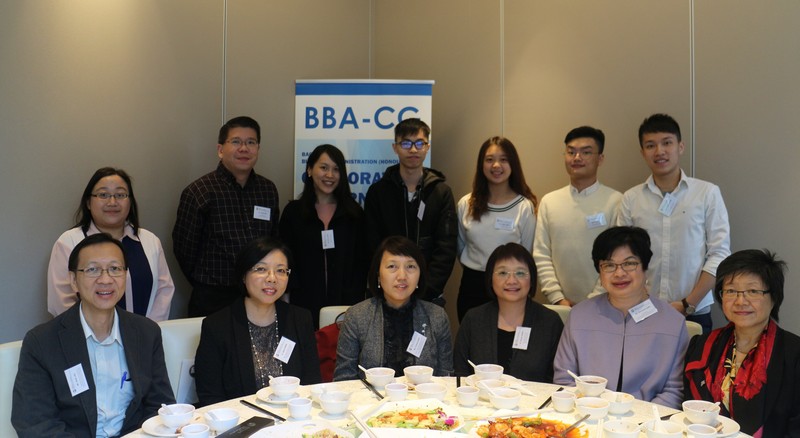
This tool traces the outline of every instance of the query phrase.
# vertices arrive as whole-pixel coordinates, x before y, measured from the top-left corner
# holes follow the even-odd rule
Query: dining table
[[[459,406],[455,390],[458,383],[462,385],[476,385],[475,375],[466,378],[446,377],[433,377],[432,381],[447,386],[446,397],[440,402],[448,413],[454,412],[464,423],[456,432],[438,432],[421,435],[410,433],[399,433],[398,429],[371,428],[377,437],[454,436],[475,436],[473,427],[491,417],[523,416],[535,416],[540,414],[544,417],[556,415],[568,419],[579,419],[576,409],[565,413],[555,413],[551,404],[539,409],[556,390],[576,391],[575,387],[563,387],[555,384],[523,381],[504,375],[507,385],[518,389],[522,394],[518,408],[511,410],[498,410],[487,400],[481,399],[472,407]],[[257,407],[272,413],[285,420],[275,419],[275,425],[252,434],[256,438],[263,437],[300,436],[283,431],[295,431],[302,428],[327,426],[348,432],[355,437],[362,436],[362,431],[355,420],[348,414],[332,416],[323,411],[318,401],[313,402],[310,415],[302,419],[295,419],[290,416],[286,400],[275,400],[268,387],[255,394],[224,401],[197,409],[191,423],[205,423],[203,414],[216,408],[229,408],[239,412],[239,424],[255,416],[271,418],[271,416],[241,402],[246,401]],[[348,380],[298,387],[296,397],[312,398],[312,389],[324,384],[326,391],[341,391],[351,394],[349,409],[365,420],[392,402],[385,397],[381,398],[361,380]],[[662,419],[682,414],[680,410],[640,400],[634,400],[630,411],[623,415],[608,414],[605,421],[620,419],[641,423],[654,419],[653,405]],[[602,437],[600,421],[587,421],[581,426],[589,438]],[[176,433],[170,434],[150,434],[140,429],[125,436],[133,438],[149,438],[153,436],[181,436]],[[740,432],[726,434],[721,433],[717,437],[746,438],[750,436]],[[418,399],[412,385],[405,403],[411,403]],[[402,376],[394,379],[400,383],[410,383]],[[377,388],[378,393],[385,396],[384,388]],[[216,432],[212,430],[210,436],[216,436]],[[641,437],[647,436],[641,431]]]

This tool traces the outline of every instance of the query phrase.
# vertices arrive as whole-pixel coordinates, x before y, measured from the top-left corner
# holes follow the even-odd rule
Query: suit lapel
[[[243,298],[239,298],[231,307],[232,318],[234,323],[232,328],[235,348],[235,353],[239,367],[239,375],[241,387],[245,393],[250,394],[256,392],[255,375],[255,369],[253,363],[253,358],[251,341],[246,311]]]
[[[96,435],[97,417],[96,392],[96,388],[93,376],[84,333],[80,320],[79,310],[80,304],[78,303],[68,310],[69,314],[62,320],[62,328],[59,333],[61,347],[68,367],[71,367],[77,364],[81,364],[89,389],[80,394],[76,395],[83,408],[87,423],[90,428],[92,436]]]
[[[141,356],[149,353],[141,351],[140,341],[134,326],[132,325],[128,315],[125,310],[117,309],[117,313],[119,320],[120,335],[122,339],[128,371],[134,391],[134,396],[126,410],[126,420],[132,418],[134,413],[138,409],[144,393],[142,371],[138,366],[142,363]],[[127,424],[123,424],[124,431]]]

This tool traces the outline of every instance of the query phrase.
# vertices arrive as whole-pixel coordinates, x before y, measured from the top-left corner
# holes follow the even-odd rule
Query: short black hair
[[[68,271],[75,272],[78,268],[78,264],[80,253],[82,250],[90,246],[109,243],[118,247],[123,255],[123,263],[127,269],[128,263],[127,257],[123,246],[120,241],[116,240],[108,233],[101,232],[96,234],[91,235],[85,238],[76,245],[71,252],[68,261]]]
[[[639,128],[639,139],[640,147],[643,146],[642,142],[644,134],[657,133],[667,133],[674,134],[679,142],[681,141],[681,134],[680,127],[676,120],[667,114],[656,113],[644,119]]]
[[[572,141],[579,138],[590,138],[594,139],[598,146],[598,153],[601,154],[604,152],[604,148],[605,136],[602,130],[594,128],[590,126],[580,126],[569,131],[564,139],[564,143],[567,144]]]
[[[244,280],[251,268],[270,253],[275,250],[281,251],[286,258],[290,269],[292,265],[292,257],[291,252],[287,246],[280,240],[270,237],[263,236],[256,239],[250,242],[241,249],[237,255],[234,265],[234,278],[239,280],[237,285],[244,297],[248,297],[248,292]]]
[[[532,299],[535,295],[538,278],[535,263],[530,251],[518,243],[511,242],[499,246],[495,249],[487,260],[485,274],[485,289],[488,295],[496,300],[497,296],[493,290],[493,282],[492,282],[495,265],[500,261],[509,259],[513,259],[521,262],[527,265],[530,274],[531,282],[531,286],[528,292],[528,297]]]
[[[599,263],[604,260],[609,260],[614,251],[622,247],[628,247],[633,254],[641,260],[643,270],[647,270],[653,254],[651,248],[651,242],[648,232],[641,228],[630,226],[618,226],[612,227],[600,233],[594,241],[592,251],[592,258],[596,272],[600,272]]]
[[[227,140],[230,129],[238,127],[245,128],[250,128],[256,131],[257,141],[261,143],[261,133],[260,126],[257,121],[250,117],[246,116],[239,116],[229,120],[220,128],[218,138],[218,144],[224,144]]]
[[[368,287],[373,296],[383,298],[383,291],[379,286],[381,260],[385,252],[394,255],[410,257],[414,259],[420,269],[420,276],[416,288],[410,297],[420,297],[425,295],[427,284],[427,267],[424,256],[419,247],[410,240],[402,236],[397,235],[388,237],[384,239],[375,252],[373,256],[368,277]]]
[[[718,303],[722,303],[722,292],[724,283],[741,274],[750,274],[758,276],[765,285],[772,300],[773,306],[770,316],[777,322],[779,318],[779,310],[784,298],[784,279],[787,266],[785,262],[777,258],[775,253],[768,250],[748,249],[735,252],[722,261],[717,267],[714,293]]]
[[[395,141],[402,139],[406,137],[416,135],[421,129],[427,141],[430,139],[430,134],[431,130],[429,126],[419,118],[410,118],[402,121],[395,126],[394,131],[394,135]]]

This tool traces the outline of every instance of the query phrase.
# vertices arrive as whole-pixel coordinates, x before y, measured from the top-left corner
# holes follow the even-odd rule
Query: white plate
[[[723,427],[721,431],[717,433],[717,437],[725,437],[730,436],[740,431],[740,427],[738,423],[731,419],[723,416],[719,414],[718,419],[723,425]],[[688,419],[683,412],[681,412],[674,415],[669,420],[685,426],[688,426],[692,424]]]
[[[390,402],[380,403],[377,409],[373,406],[363,409],[356,414],[365,422],[370,418],[387,411],[402,411],[407,409],[424,408],[434,408],[439,407],[449,416],[455,417],[456,426],[449,432],[456,432],[464,426],[464,419],[460,416],[458,408],[446,404],[438,400],[430,399],[423,399],[421,400],[408,400],[397,402]],[[426,429],[396,429],[402,431],[418,430],[425,431],[429,431]],[[371,428],[375,430],[393,429],[391,428]]]
[[[404,429],[382,428],[373,428],[372,430],[378,438],[428,438],[461,437],[466,437],[466,434],[449,431],[440,431],[420,429]],[[359,438],[369,438],[365,431],[359,435]]]
[[[352,434],[342,429],[336,427],[324,420],[308,420],[308,421],[285,423],[263,429],[250,436],[256,438],[302,438],[303,434],[312,434],[321,430],[328,429],[340,436],[342,438],[355,438]]]
[[[180,435],[177,432],[177,428],[169,427],[163,424],[163,423],[158,415],[152,417],[145,421],[142,425],[142,430],[147,434],[159,437],[176,437]]]
[[[479,380],[476,374],[474,374],[464,378],[464,383],[467,385],[477,387],[477,383]],[[511,383],[521,383],[521,381],[513,376],[505,374],[503,374],[500,379],[506,382],[506,387]]]
[[[300,394],[297,392],[289,396],[283,397],[277,397],[268,386],[257,391],[256,395],[258,399],[264,402],[276,405],[288,405],[288,401],[293,398],[300,397]]]
[[[536,415],[521,415],[521,417],[529,417],[534,418],[538,416],[544,419],[559,421],[567,425],[571,425],[580,418],[577,414],[564,414],[553,412],[546,412]],[[468,437],[480,437],[477,433],[478,427],[488,424],[488,420],[482,420],[476,422],[472,429],[468,433]],[[586,434],[588,437],[589,429],[585,422],[577,427],[577,430],[580,430],[582,434]]]

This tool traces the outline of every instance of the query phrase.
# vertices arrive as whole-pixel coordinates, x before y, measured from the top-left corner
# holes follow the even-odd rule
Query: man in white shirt
[[[533,252],[540,284],[543,293],[550,303],[571,306],[591,295],[604,292],[598,281],[598,273],[594,268],[591,256],[592,245],[597,236],[616,222],[617,207],[622,197],[622,193],[601,184],[597,179],[597,172],[604,159],[604,148],[605,136],[601,130],[588,126],[581,126],[570,131],[565,138],[565,167],[570,179],[570,184],[543,197],[538,210]]]
[[[711,294],[718,264],[730,254],[730,229],[727,211],[718,186],[708,182],[686,176],[680,167],[679,160],[685,149],[678,123],[667,114],[654,114],[644,120],[638,130],[641,153],[652,174],[645,182],[632,188],[625,193],[621,203],[617,225],[636,225],[649,231],[654,255],[647,273],[650,293],[668,302],[690,320],[700,323],[705,333],[711,330],[710,304],[714,302]]]
[[[166,370],[160,330],[156,322],[115,307],[125,292],[127,265],[121,243],[106,233],[99,233],[87,237],[75,246],[69,258],[68,265],[72,288],[79,295],[80,301],[54,319],[33,329],[26,334],[20,354],[19,367],[14,385],[11,421],[19,437],[34,437],[59,435],[107,437],[123,435],[139,428],[146,419],[154,415],[162,403],[173,403],[174,399]]]

